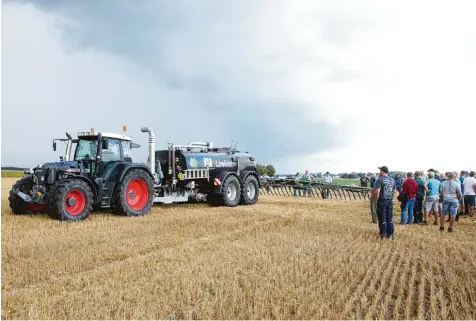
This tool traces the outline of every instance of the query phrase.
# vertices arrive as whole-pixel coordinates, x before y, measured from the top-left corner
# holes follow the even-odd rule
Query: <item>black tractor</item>
[[[59,162],[46,163],[35,167],[25,172],[26,176],[17,181],[10,192],[9,203],[14,214],[47,213],[53,218],[61,220],[82,220],[89,216],[91,209],[108,208],[119,214],[129,216],[137,216],[147,214],[152,206],[154,195],[154,175],[146,164],[133,163],[131,156],[131,148],[141,147],[131,141],[133,140],[125,134],[115,134],[95,132],[92,128],[90,132],[80,132],[75,140],[67,133],[68,139],[63,139],[67,144],[65,156],[60,158]],[[70,157],[71,148],[74,142],[76,146],[73,157]],[[53,149],[56,150],[56,141],[53,141]]]

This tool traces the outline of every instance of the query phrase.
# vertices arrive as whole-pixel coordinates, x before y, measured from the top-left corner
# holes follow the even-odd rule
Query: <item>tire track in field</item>
[[[430,264],[429,270],[430,268],[431,272],[430,279],[429,285],[430,283],[430,317],[431,321],[436,319],[438,315],[437,310],[437,296],[435,280],[435,273],[436,271],[433,264]]]
[[[406,302],[404,312],[404,318],[407,320],[414,319],[412,318],[413,312],[413,308],[415,292],[415,282],[417,278],[418,262],[418,258],[417,257],[417,262],[411,266],[411,276],[409,281],[406,287],[408,289],[407,292]]]
[[[408,259],[409,261],[401,275],[398,287],[399,290],[392,313],[393,313],[393,319],[399,319],[401,315],[405,314],[404,313],[403,308],[404,310],[404,305],[402,308],[402,302],[404,299],[408,294],[408,290],[405,286],[405,282],[407,281],[408,277],[411,273],[412,263],[413,257],[408,252]]]
[[[424,314],[425,308],[424,310],[425,298],[425,290],[426,278],[423,264],[420,260],[417,264],[417,278],[415,281],[416,285],[414,289],[417,298],[413,307],[413,315],[420,319],[424,319]]]
[[[321,315],[325,315],[329,312],[331,311],[331,306],[334,301],[330,300],[325,300],[325,304],[322,305],[320,309]],[[334,273],[332,275],[330,279],[332,280],[331,284],[339,284],[338,280],[342,278],[342,271],[339,269],[334,269]],[[360,255],[361,255],[361,248],[357,248],[360,250],[354,250],[351,255],[348,259],[349,262],[354,262],[356,258]],[[330,291],[330,293],[327,297],[334,297],[336,291],[339,292],[341,288],[337,287],[334,287],[335,291],[333,292]],[[337,301],[336,305],[338,308],[339,304],[339,301]]]
[[[458,299],[457,301],[461,302],[458,310],[462,310],[460,311],[464,312],[460,314],[458,318],[471,319],[471,317],[469,311],[471,310],[469,305],[468,302],[465,297],[466,295],[466,289],[464,288],[462,288],[460,292],[458,294]]]
[[[344,306],[344,302],[347,302],[351,299],[348,297],[353,295],[359,284],[359,280],[366,275],[366,272],[362,272],[357,278],[357,276],[353,278],[353,283],[348,286],[343,294],[341,294],[335,304],[335,308],[338,309],[343,306]],[[365,267],[366,266],[370,265],[368,272],[372,272],[378,267],[380,260],[382,260],[385,253],[384,251],[379,251],[377,257],[369,256],[367,257],[367,261],[364,262]],[[344,310],[346,310],[343,308],[340,313],[342,315]],[[373,264],[367,264],[371,261],[373,261]],[[343,315],[338,318],[344,318]],[[340,314],[335,314],[338,315]]]
[[[408,268],[410,264],[410,256],[405,255],[405,259],[397,268],[393,276],[389,289],[382,305],[383,305],[382,310],[384,314],[381,313],[379,317],[381,319],[398,319],[398,315],[393,314],[395,310],[396,304],[395,306],[395,301],[397,297],[397,293],[395,293],[399,287],[396,287],[397,283],[397,279],[400,280],[400,286],[403,274]]]
[[[445,299],[446,304],[445,305],[446,309],[448,310],[447,319],[455,319],[454,308],[454,302],[452,296],[452,292],[449,286],[448,278],[450,277],[446,271],[444,264],[441,264],[439,268],[440,269],[440,273],[443,277],[442,284],[442,292]]]
[[[469,302],[469,306],[468,315],[470,316],[469,319],[476,319],[476,313],[474,312],[476,309],[475,298],[474,298],[476,291],[472,291],[469,289],[473,288],[472,285],[474,284],[474,280],[468,280],[468,283],[466,283],[470,285],[464,288],[464,292],[466,297]]]
[[[347,304],[344,307],[343,311],[341,314],[340,318],[346,319],[349,313],[357,299],[362,298],[362,293],[364,289],[368,286],[368,283],[374,274],[375,274],[376,270],[384,265],[383,262],[388,261],[388,257],[392,254],[384,248],[380,248],[379,255],[375,260],[370,269],[366,273],[365,277],[362,281],[358,283],[357,287],[354,286],[354,290],[349,293],[353,293],[352,298],[347,300]],[[358,281],[357,277],[356,279],[357,283]]]
[[[393,275],[392,279],[394,279],[398,272],[398,267],[396,270],[396,266],[402,265],[402,257],[401,253],[396,251],[392,251],[392,256],[391,261],[388,263],[388,267],[379,275],[375,275],[374,279],[372,280],[375,294],[372,298],[372,304],[368,308],[364,318],[367,319],[372,319],[372,315],[378,315],[376,310],[384,291],[384,287],[388,288],[390,286],[389,282],[392,282],[389,276],[393,269]],[[370,286],[372,288],[372,282]]]
[[[431,314],[431,309],[430,309],[432,297],[431,299],[431,284],[432,280],[431,276],[432,276],[430,272],[431,272],[430,264],[428,262],[425,264],[424,271],[424,278],[425,276],[423,289],[422,306],[422,314],[421,319],[432,319]]]
[[[444,319],[449,319],[448,314],[448,308],[445,293],[444,288],[441,283],[439,284],[435,284],[435,287],[437,291],[436,293],[436,297],[438,298],[439,305],[436,309],[435,313],[439,318]],[[433,268],[434,274],[435,276],[440,274],[440,264],[442,263],[438,263],[434,262],[436,263],[432,266]],[[443,280],[440,282],[444,282],[444,278]]]
[[[261,226],[271,225],[286,217],[280,216],[278,217],[274,216],[273,217],[252,225],[241,228],[232,232],[228,231],[223,233],[218,233],[205,236],[168,247],[156,249],[152,249],[144,253],[138,253],[135,255],[108,263],[96,266],[91,269],[79,271],[80,272],[59,276],[53,276],[48,280],[32,283],[24,287],[16,287],[5,290],[2,294],[2,300],[20,293],[29,290],[35,290],[51,283],[64,281],[73,278],[78,278],[85,275],[90,275],[98,274],[109,269],[117,268],[139,260],[144,260],[157,253],[190,246],[196,243],[200,243],[210,241],[214,241],[218,240],[224,236],[231,235],[236,235]]]

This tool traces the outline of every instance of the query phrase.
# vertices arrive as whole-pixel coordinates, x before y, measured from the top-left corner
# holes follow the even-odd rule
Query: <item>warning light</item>
[[[90,132],[93,132],[94,134],[94,128],[90,128]]]
[[[127,127],[125,124],[123,127],[123,131],[126,132],[127,131]]]

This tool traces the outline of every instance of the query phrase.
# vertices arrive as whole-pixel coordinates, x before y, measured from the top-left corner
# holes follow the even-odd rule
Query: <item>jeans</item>
[[[394,232],[393,215],[393,199],[381,199],[378,201],[379,213],[379,228],[380,236],[385,237],[389,237],[393,236]]]
[[[413,215],[414,207],[416,199],[414,196],[413,198],[409,198],[405,206],[402,211],[401,216],[401,222],[404,224],[411,224],[413,221]],[[406,214],[408,210],[408,221],[406,218]]]
[[[424,196],[420,196],[418,195],[416,196],[415,207],[415,221],[418,222],[422,222],[423,220],[423,210]]]
[[[456,216],[458,208],[459,203],[457,200],[455,201],[446,200],[443,202],[442,215],[450,214],[452,216]]]

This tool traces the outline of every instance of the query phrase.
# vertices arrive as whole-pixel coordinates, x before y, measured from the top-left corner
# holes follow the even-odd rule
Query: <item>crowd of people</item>
[[[397,199],[400,203],[401,216],[400,225],[421,224],[426,225],[432,215],[434,219],[433,225],[440,225],[440,232],[445,230],[445,222],[449,222],[448,232],[453,232],[455,224],[463,214],[472,217],[475,206],[476,192],[476,179],[474,171],[449,172],[441,173],[437,170],[429,169],[426,174],[424,171],[409,172],[402,178],[399,173],[391,177],[387,166],[381,166],[379,175],[364,175],[361,179],[361,186],[370,181],[372,189],[372,194],[370,206],[373,223],[378,223],[381,238],[394,238],[393,205],[394,196],[397,191]]]

